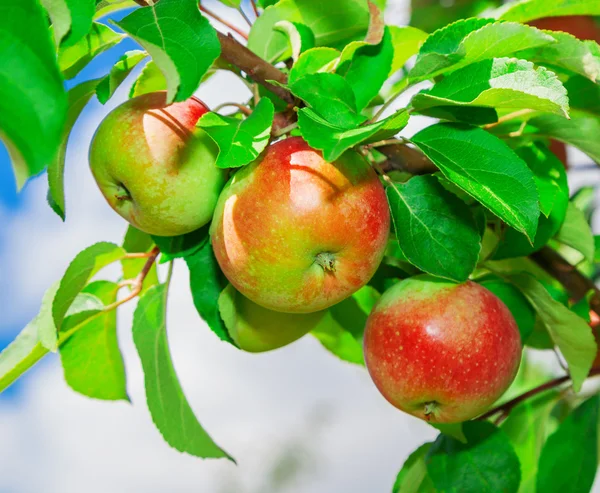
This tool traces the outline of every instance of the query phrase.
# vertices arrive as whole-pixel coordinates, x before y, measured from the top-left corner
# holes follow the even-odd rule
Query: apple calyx
[[[115,193],[115,199],[120,202],[128,200],[132,200],[132,197],[128,189],[127,189],[122,183],[117,186],[117,189]]]
[[[435,413],[438,409],[440,404],[436,401],[429,401],[431,402],[426,402],[424,405],[424,411],[425,419],[428,421],[432,420],[431,419],[431,415]]]
[[[325,272],[332,273],[336,272],[336,267],[335,258],[334,254],[326,252],[322,252],[317,254],[315,258],[315,262],[321,266]]]

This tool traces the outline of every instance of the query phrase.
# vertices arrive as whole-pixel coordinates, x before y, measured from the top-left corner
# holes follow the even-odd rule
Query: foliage
[[[362,339],[367,317],[383,291],[401,279],[424,273],[458,283],[473,279],[497,295],[515,316],[524,346],[556,350],[567,366],[572,393],[535,395],[533,399],[511,402],[513,387],[490,418],[441,428],[437,440],[423,445],[406,459],[393,488],[394,493],[441,491],[478,492],[589,491],[597,466],[598,397],[582,400],[579,394],[598,352],[588,315],[600,306],[600,295],[591,282],[599,261],[600,241],[590,228],[590,213],[581,196],[571,200],[563,164],[549,149],[550,140],[568,143],[600,163],[600,45],[565,33],[538,29],[526,23],[547,16],[600,15],[598,0],[522,0],[499,7],[496,0],[444,2],[413,0],[412,26],[384,25],[384,1],[350,0],[258,0],[259,15],[249,31],[247,46],[224,41],[195,0],[162,0],[154,2],[71,0],[7,0],[0,5],[0,133],[9,151],[18,189],[38,173],[48,170],[48,204],[65,221],[66,213],[64,174],[69,137],[90,99],[106,103],[120,86],[130,84],[129,97],[166,89],[169,103],[187,100],[215,70],[229,70],[253,90],[252,98],[227,105],[239,109],[223,116],[218,108],[199,119],[197,132],[206,132],[220,150],[215,164],[231,175],[256,160],[273,140],[299,134],[329,162],[354,149],[364,155],[385,186],[394,231],[381,265],[370,283],[327,311],[311,333],[327,351],[347,362],[364,365]],[[0,392],[47,354],[59,350],[67,384],[82,395],[105,400],[128,400],[126,372],[116,337],[118,306],[140,296],[131,329],[144,372],[148,408],[155,424],[169,446],[197,457],[233,458],[215,443],[197,420],[178,380],[168,346],[166,316],[172,262],[187,263],[190,291],[199,316],[219,339],[234,345],[217,302],[228,284],[216,260],[207,226],[179,237],[152,237],[130,226],[122,246],[102,241],[79,252],[61,279],[46,291],[38,314],[0,354]],[[124,53],[112,68],[83,81],[81,73],[98,56],[128,37],[141,47]],[[438,119],[410,137],[399,135],[411,120],[422,115]],[[102,269],[114,263],[122,263],[122,279],[107,280],[97,276]],[[137,6],[119,22],[104,21],[104,16]],[[160,281],[155,261],[170,264],[167,280]],[[551,414],[557,401],[570,412],[561,420]],[[391,104],[421,83],[407,105]],[[244,9],[238,0],[221,0],[227,8]],[[532,380],[516,381],[521,391],[532,389]]]

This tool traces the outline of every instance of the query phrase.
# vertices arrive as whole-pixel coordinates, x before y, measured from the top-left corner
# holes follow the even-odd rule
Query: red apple
[[[502,395],[516,376],[521,356],[521,343],[517,324],[507,307],[490,291],[475,283],[454,284],[425,275],[411,278],[398,283],[384,293],[372,311],[367,321],[364,337],[365,362],[373,381],[386,399],[396,407],[408,413],[431,422],[448,423],[465,421],[482,413]]]
[[[294,313],[307,313],[321,310],[342,301],[368,282],[381,262],[389,235],[390,219],[385,192],[379,178],[364,158],[354,151],[349,151],[333,163],[328,162],[302,139],[293,137],[271,145],[262,158],[235,174],[222,193],[211,226],[212,245],[220,267],[234,287],[252,301],[271,310]]]
[[[115,109],[103,120],[94,137],[90,151],[90,165],[94,176],[104,196],[113,209],[137,228],[148,233],[160,236],[173,236],[188,233],[205,225],[210,221],[220,192],[226,181],[225,171],[214,166],[219,150],[206,133],[196,126],[198,119],[209,110],[196,97],[166,106],[166,92],[145,94],[130,100]]]
[[[558,17],[549,17],[535,20],[528,24],[541,29],[566,32],[582,40],[594,40],[600,43],[600,29],[594,18],[587,16],[562,16]]]

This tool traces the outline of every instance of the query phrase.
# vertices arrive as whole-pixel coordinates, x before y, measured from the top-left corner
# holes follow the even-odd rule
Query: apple
[[[600,29],[593,17],[587,16],[561,16],[557,17],[548,17],[535,20],[528,24],[540,29],[565,32],[571,34],[581,40],[592,40],[600,42]]]
[[[234,175],[221,194],[211,226],[212,243],[217,260],[224,274],[235,288],[252,301],[271,310],[293,313],[308,313],[322,310],[347,298],[370,280],[383,258],[390,229],[390,217],[384,189],[377,175],[360,154],[350,150],[333,163],[325,160],[320,152],[313,149],[301,138],[292,137],[269,146],[263,156]]]
[[[105,198],[114,210],[138,229],[157,236],[175,236],[190,232],[207,224],[211,219],[219,194],[226,182],[225,171],[214,166],[219,149],[205,132],[195,126],[198,119],[209,110],[200,100],[193,98],[166,106],[166,92],[156,92],[142,95],[127,101],[109,113],[99,126],[92,141],[89,158],[92,172]]]
[[[364,336],[364,349],[366,366],[377,388],[392,405],[410,414],[433,423],[450,423],[468,420],[482,413],[501,396],[515,378],[521,357],[521,343],[518,327],[508,308],[489,290],[473,282],[456,284],[425,275],[420,275],[400,282],[385,292],[375,306],[367,321]]]
[[[305,335],[317,326],[323,319],[327,312],[323,311],[308,313],[286,313],[273,311],[256,304],[237,291],[230,283],[222,292],[218,302],[220,312],[230,336],[240,349],[250,352],[262,352],[272,350],[290,344]]]

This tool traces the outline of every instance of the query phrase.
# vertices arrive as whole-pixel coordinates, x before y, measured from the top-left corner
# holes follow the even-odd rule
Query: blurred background
[[[152,424],[145,402],[142,369],[131,338],[132,305],[120,308],[119,341],[125,358],[131,404],[94,401],[73,392],[65,385],[58,355],[50,355],[0,396],[0,493],[198,492],[205,493],[388,493],[406,457],[419,445],[434,438],[438,433],[426,424],[394,409],[379,395],[363,368],[339,361],[324,350],[310,335],[290,346],[262,355],[245,354],[216,338],[197,315],[189,292],[186,267],[177,263],[169,302],[168,329],[173,360],[186,394],[198,418],[217,443],[237,459],[238,465],[225,460],[202,460],[170,450]],[[18,196],[6,151],[0,144],[0,349],[7,345],[38,311],[44,290],[61,277],[71,259],[82,249],[100,240],[121,243],[127,224],[107,206],[88,170],[88,147],[96,126],[111,109],[126,99],[130,84],[140,72],[139,66],[105,107],[94,98],[83,113],[70,137],[66,167],[67,221],[63,224],[46,203],[47,182],[44,175],[32,180]],[[461,0],[421,0],[413,15],[413,24],[430,31],[456,18],[477,13],[496,2]],[[210,107],[229,101],[242,102],[251,95],[237,78],[220,71],[196,92]],[[571,191],[599,183],[600,174],[587,157],[569,149]],[[124,52],[137,46],[128,39],[97,57],[69,86],[105,74]],[[385,18],[388,24],[407,25],[412,15],[408,0],[389,0]],[[248,29],[237,12],[216,2],[204,1],[206,6],[243,29]],[[556,370],[554,355],[536,353],[532,357],[549,371]],[[427,122],[415,118],[403,133],[409,137]],[[404,106],[421,85],[400,99],[394,107]],[[599,217],[595,218],[595,232],[600,231]]]

